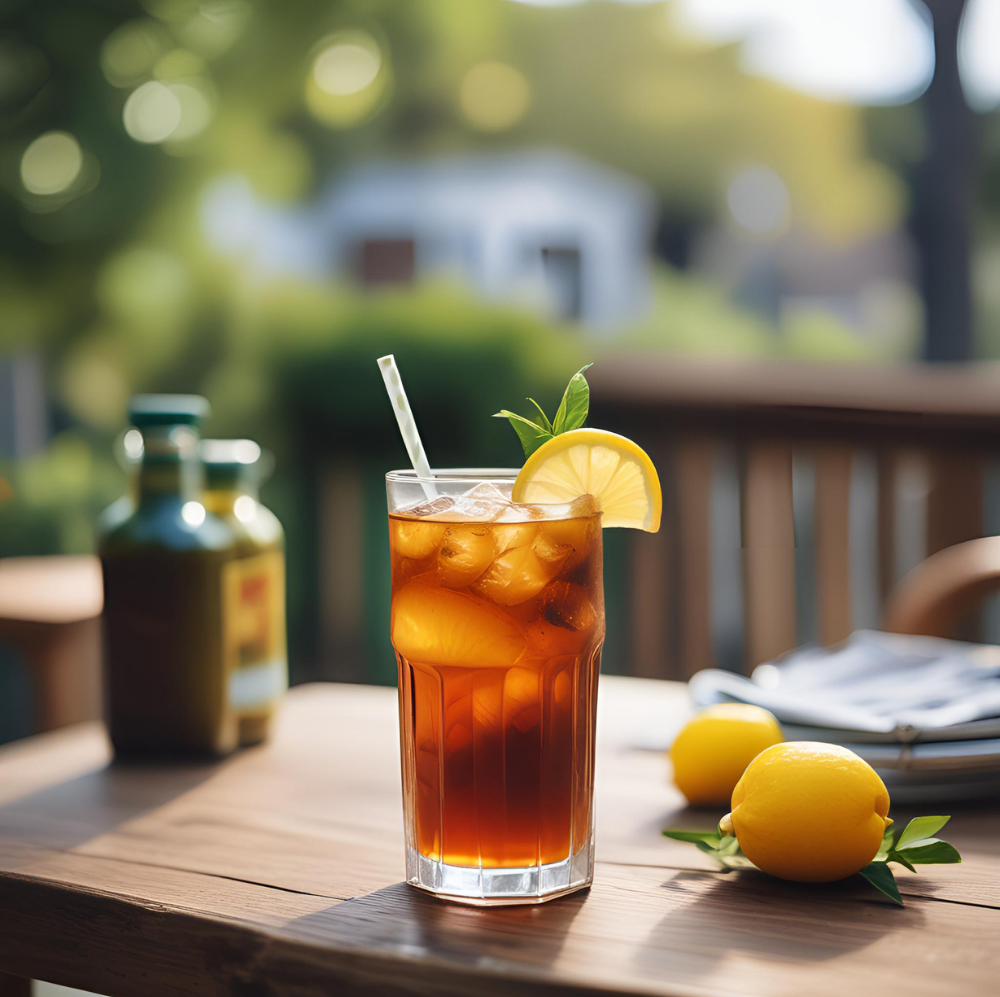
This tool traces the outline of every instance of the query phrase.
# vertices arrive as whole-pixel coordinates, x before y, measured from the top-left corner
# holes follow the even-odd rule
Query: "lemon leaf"
[[[897,841],[895,848],[899,851],[909,846],[913,843],[934,837],[950,820],[950,816],[926,816],[915,818],[909,822]]]
[[[958,851],[950,844],[937,838],[926,838],[909,844],[903,849],[898,848],[889,853],[889,861],[900,861],[904,864],[952,864],[961,863],[962,859]]]
[[[866,879],[869,883],[899,906],[903,906],[903,902],[896,883],[893,873],[884,862],[873,862],[860,871],[860,875]]]
[[[873,861],[886,861],[888,853],[892,850],[895,832],[892,827],[887,827],[884,832],[883,839],[878,851]]]
[[[907,858],[896,852],[890,852],[885,861],[896,862],[902,865],[910,871],[912,872],[916,872],[915,868]]]
[[[494,418],[505,418],[509,420],[519,438],[526,457],[530,456],[542,444],[553,437],[553,434],[536,423],[509,410],[504,409],[494,414]]]
[[[695,843],[699,842],[714,843],[717,847],[721,842],[721,835],[716,831],[693,831],[671,830],[665,830],[661,833],[667,837],[679,841]]]
[[[556,435],[582,427],[588,415],[590,394],[589,385],[584,375],[585,371],[593,365],[588,363],[582,368],[570,379],[552,423],[552,433]]]

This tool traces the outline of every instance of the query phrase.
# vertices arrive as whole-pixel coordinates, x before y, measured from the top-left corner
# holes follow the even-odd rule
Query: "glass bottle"
[[[203,472],[197,450],[200,421],[209,413],[208,402],[199,396],[144,395],[133,398],[129,407],[130,423],[142,435],[142,450],[135,481],[133,509],[104,517],[100,543],[105,595],[104,638],[108,729],[117,757],[194,755],[219,757],[233,750],[238,744],[238,719],[229,706],[224,647],[223,574],[235,553],[235,535],[222,519],[208,513],[202,503]]]
[[[224,520],[235,536],[236,559],[224,569],[225,642],[230,705],[239,718],[239,736],[241,745],[257,744],[267,738],[272,720],[288,686],[285,608],[285,574],[284,533],[278,518],[258,500],[262,461],[261,448],[251,440],[204,440],[199,448],[207,479],[203,500],[208,511]]]

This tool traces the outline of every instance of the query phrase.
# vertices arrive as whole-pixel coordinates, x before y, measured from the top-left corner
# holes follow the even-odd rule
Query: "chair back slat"
[[[748,670],[761,662],[772,660],[796,645],[795,539],[792,482],[792,449],[789,443],[766,441],[747,444],[743,456],[741,495],[744,594],[745,658]]]
[[[815,513],[817,613],[820,642],[828,647],[848,637],[852,630],[851,585],[851,533],[850,529],[851,473],[854,453],[852,447],[841,445],[830,445],[817,448],[815,455]]]
[[[718,449],[717,442],[709,438],[692,438],[677,442],[674,456],[675,494],[677,509],[677,559],[679,579],[676,585],[678,618],[677,622],[679,677],[687,678],[700,669],[714,667],[715,659],[711,612],[712,496]]]

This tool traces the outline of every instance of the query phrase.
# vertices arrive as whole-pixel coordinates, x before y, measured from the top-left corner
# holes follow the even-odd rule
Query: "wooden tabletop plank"
[[[709,827],[719,813],[688,810],[671,786],[661,744],[687,711],[682,687],[662,682],[611,679],[602,681],[598,765],[598,868],[593,890],[538,907],[479,910],[441,903],[404,886],[394,690],[316,685],[292,691],[272,744],[213,765],[108,766],[108,748],[100,728],[87,725],[0,748],[0,969],[125,997],[357,993],[504,994],[513,980],[526,993],[585,993],[603,990],[665,994],[831,994],[878,987],[925,993],[973,994],[1000,971],[1000,864],[992,853],[1000,823],[996,808],[970,808],[956,815],[946,834],[966,855],[964,865],[899,876],[908,906],[899,911],[854,881],[825,888],[793,886],[754,873],[720,874],[697,849],[661,837],[666,826]]]

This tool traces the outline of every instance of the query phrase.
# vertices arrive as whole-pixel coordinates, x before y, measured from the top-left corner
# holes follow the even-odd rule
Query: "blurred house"
[[[264,271],[295,272],[317,279],[344,276],[364,286],[408,283],[430,276],[456,277],[488,299],[532,304],[555,318],[578,321],[594,329],[609,328],[640,315],[649,305],[651,245],[658,207],[653,192],[640,181],[574,155],[550,150],[396,163],[372,163],[337,178],[315,206],[305,212],[288,212],[253,204],[251,191],[229,182],[211,192],[204,205],[205,226],[216,242],[253,254],[254,262]]]

